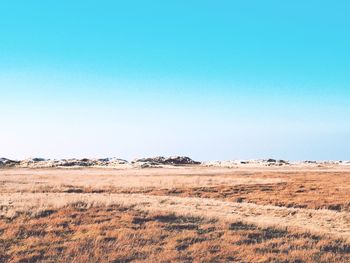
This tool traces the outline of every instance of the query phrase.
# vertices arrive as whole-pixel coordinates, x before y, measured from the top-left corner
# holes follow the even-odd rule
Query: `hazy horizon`
[[[219,1],[177,1],[173,3],[136,1],[125,3],[110,1],[67,1],[51,2],[34,0],[30,1],[6,1],[0,11],[0,110],[1,114],[0,157],[19,159],[34,157],[52,158],[113,157],[132,159],[138,157],[185,155],[197,160],[261,159],[270,158],[293,160],[350,160],[350,154],[350,33],[349,3],[345,1],[294,1],[289,3],[277,1]]]

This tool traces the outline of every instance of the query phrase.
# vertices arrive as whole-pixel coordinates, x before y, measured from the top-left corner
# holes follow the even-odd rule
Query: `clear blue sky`
[[[5,0],[0,2],[0,156],[15,158],[36,157],[58,158],[65,157],[94,157],[115,156],[125,158],[159,155],[188,155],[199,160],[261,158],[271,157],[289,159],[350,159],[350,1],[194,1],[100,1],[79,0],[71,1]]]

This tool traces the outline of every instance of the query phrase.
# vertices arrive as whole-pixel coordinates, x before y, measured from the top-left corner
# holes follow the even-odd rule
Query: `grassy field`
[[[350,167],[254,167],[229,169],[213,167],[190,167],[143,169],[22,169],[16,168],[0,170],[0,262],[199,262],[350,262]]]

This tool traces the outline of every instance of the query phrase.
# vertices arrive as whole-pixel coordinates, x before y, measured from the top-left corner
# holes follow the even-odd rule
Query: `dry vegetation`
[[[0,262],[128,262],[132,261],[167,262],[350,262],[350,168],[314,169],[300,167],[292,169],[287,168],[231,169],[194,167],[172,169],[141,169],[123,170],[101,169],[0,169]]]
[[[233,201],[243,202],[249,202],[258,204],[302,208],[319,209],[323,208],[338,211],[345,211],[350,212],[350,172],[334,172],[325,171],[321,172],[268,172],[260,174],[258,173],[253,174],[260,179],[262,183],[256,184],[223,185],[210,187],[204,186],[176,188],[176,190],[172,189],[162,190],[154,189],[153,192],[158,195],[159,194],[185,196],[193,196],[207,198],[214,198]],[[269,180],[276,180],[275,182],[269,183],[262,182],[267,176]]]

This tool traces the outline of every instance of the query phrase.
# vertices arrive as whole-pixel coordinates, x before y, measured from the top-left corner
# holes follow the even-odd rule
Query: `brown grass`
[[[161,196],[157,196],[138,194],[118,194],[96,193],[91,194],[73,193],[17,193],[13,194],[0,195],[2,210],[0,214],[3,218],[16,218],[18,214],[25,213],[32,215],[39,215],[48,210],[53,210],[77,203],[84,203],[87,207],[106,206],[115,204],[135,207],[139,210],[144,211],[174,213],[178,215],[185,216],[189,215],[210,218],[216,218],[232,222],[241,221],[261,226],[295,229],[302,230],[318,234],[325,234],[332,237],[341,238],[350,241],[350,214],[346,212],[336,212],[328,210],[319,210],[290,208],[243,203],[230,202],[204,198]]]
[[[173,195],[187,197],[193,196],[207,198],[214,198],[224,200],[243,202],[248,202],[265,205],[271,205],[300,208],[319,209],[328,209],[338,211],[345,211],[350,212],[350,200],[349,196],[350,190],[350,172],[325,172],[310,172],[306,173],[290,172],[286,173],[272,172],[262,174],[256,174],[251,178],[260,177],[262,181],[266,177],[277,180],[278,179],[282,180],[281,182],[271,183],[248,184],[210,186],[185,187],[173,189],[153,189],[149,194],[162,195]]]
[[[350,167],[270,167],[230,169],[199,167],[187,167],[172,169],[136,169],[124,170],[102,169],[0,169],[0,262],[128,262],[132,261],[163,262],[331,262],[350,262]]]
[[[224,200],[291,207],[317,209],[322,208],[339,211],[350,211],[350,202],[349,198],[350,188],[350,167],[345,166],[337,169],[312,169],[308,170],[304,168],[276,168],[232,169],[194,167],[175,169],[139,169],[122,170],[100,169],[76,169],[72,170],[56,169],[10,169],[0,170],[0,193],[23,192],[90,192],[127,193],[142,193],[158,195],[174,195],[186,197],[195,197],[214,198]]]
[[[148,213],[130,208],[119,206],[95,207],[87,209],[84,203],[80,203],[33,217],[24,214],[12,220],[0,220],[1,233],[0,244],[0,261],[21,262],[128,262],[132,261],[165,262],[216,262],[220,261],[259,262],[350,262],[350,246],[342,241],[323,238],[319,236],[300,232],[291,232],[270,228],[262,228],[252,225],[238,222],[232,223],[223,223],[219,221],[196,217],[189,217],[177,216],[170,213]]]

